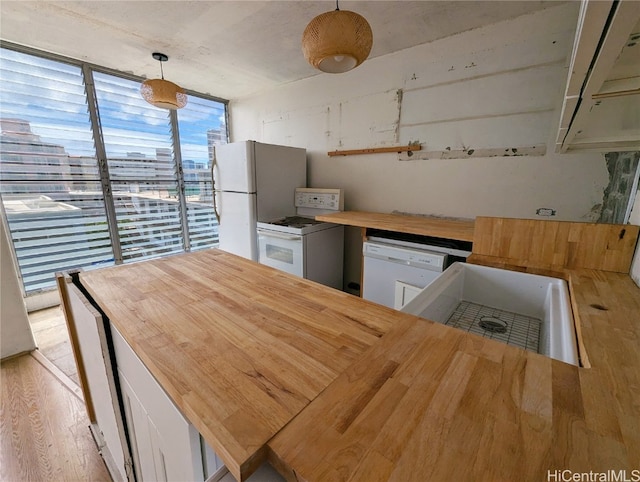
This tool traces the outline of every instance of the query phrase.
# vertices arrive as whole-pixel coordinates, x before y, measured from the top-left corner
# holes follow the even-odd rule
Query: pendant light
[[[329,73],[341,73],[349,71],[361,64],[368,56],[372,48],[373,38],[371,27],[365,18],[355,12],[339,9],[338,0],[336,0],[336,9],[322,14],[312,19],[305,29],[302,38],[302,49],[305,57],[310,64],[321,71]]]
[[[145,100],[156,107],[174,110],[185,107],[187,103],[187,96],[184,90],[180,87],[172,82],[165,80],[163,75],[162,62],[168,61],[168,56],[162,53],[154,52],[151,57],[160,62],[161,72],[161,79],[152,79],[144,81],[141,86],[141,95]]]

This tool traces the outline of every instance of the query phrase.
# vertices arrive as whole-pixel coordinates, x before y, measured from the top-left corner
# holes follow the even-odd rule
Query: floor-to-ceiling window
[[[213,246],[217,241],[217,234],[212,231],[211,227],[217,224],[213,207],[211,165],[214,146],[225,143],[227,139],[227,134],[225,118],[226,112],[220,108],[216,109],[211,100],[200,98],[190,98],[187,106],[178,112],[178,119],[181,159],[183,174],[190,247],[196,249]],[[212,126],[203,130],[202,125]]]
[[[217,245],[217,224],[211,204],[210,160],[213,145],[227,142],[226,101],[188,92],[188,105],[180,111],[163,110],[146,103],[139,94],[141,80],[78,62],[49,57],[4,44],[0,51],[0,194],[26,295],[53,288],[55,272],[75,268],[89,269],[213,246]]]
[[[140,96],[138,82],[100,73],[93,73],[94,83],[103,141],[111,186],[122,259],[127,260],[149,258],[164,254],[176,253],[184,250],[178,191],[177,165],[175,161],[169,111],[164,109],[148,108],[149,104]]]

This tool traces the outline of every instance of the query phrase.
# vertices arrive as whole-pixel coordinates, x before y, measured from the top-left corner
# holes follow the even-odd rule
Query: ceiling
[[[31,1],[1,0],[0,5],[0,37],[4,40],[150,78],[159,77],[159,64],[150,56],[155,50],[169,55],[169,60],[164,66],[165,77],[188,89],[227,99],[239,98],[286,83],[321,74],[305,62],[300,45],[303,29],[314,16],[335,8],[333,1]],[[340,9],[357,11],[368,20],[374,33],[374,44],[369,59],[559,4],[552,1],[388,1],[342,0]]]

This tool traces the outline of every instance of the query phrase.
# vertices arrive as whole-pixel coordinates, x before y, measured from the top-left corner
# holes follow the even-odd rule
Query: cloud
[[[63,146],[70,155],[95,157],[95,151],[82,74],[80,67],[1,48],[0,53],[0,93],[2,100],[2,116],[6,118],[18,118],[30,122],[32,130],[44,142]],[[94,71],[93,75],[104,142],[109,157],[125,157],[130,152],[140,152],[153,159],[156,155],[156,149],[172,149],[169,111],[151,106],[140,95],[140,82]],[[207,131],[211,129],[225,129],[225,107],[223,103],[209,99],[189,95],[189,104],[178,112],[182,157],[201,162],[208,160]]]

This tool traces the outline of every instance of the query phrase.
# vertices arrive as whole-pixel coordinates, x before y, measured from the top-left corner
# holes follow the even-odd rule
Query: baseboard
[[[84,400],[81,388],[63,372],[57,367],[38,350],[35,350],[30,353],[35,359],[51,373],[69,390],[80,400],[84,402]]]
[[[25,350],[27,351],[22,351],[18,353],[13,354],[5,357],[0,360],[0,362],[4,362],[9,361],[22,356],[27,355],[31,353],[31,350]]]
[[[60,299],[58,291],[55,289],[45,291],[26,296],[24,299],[25,304],[29,313],[56,306],[60,304]]]

